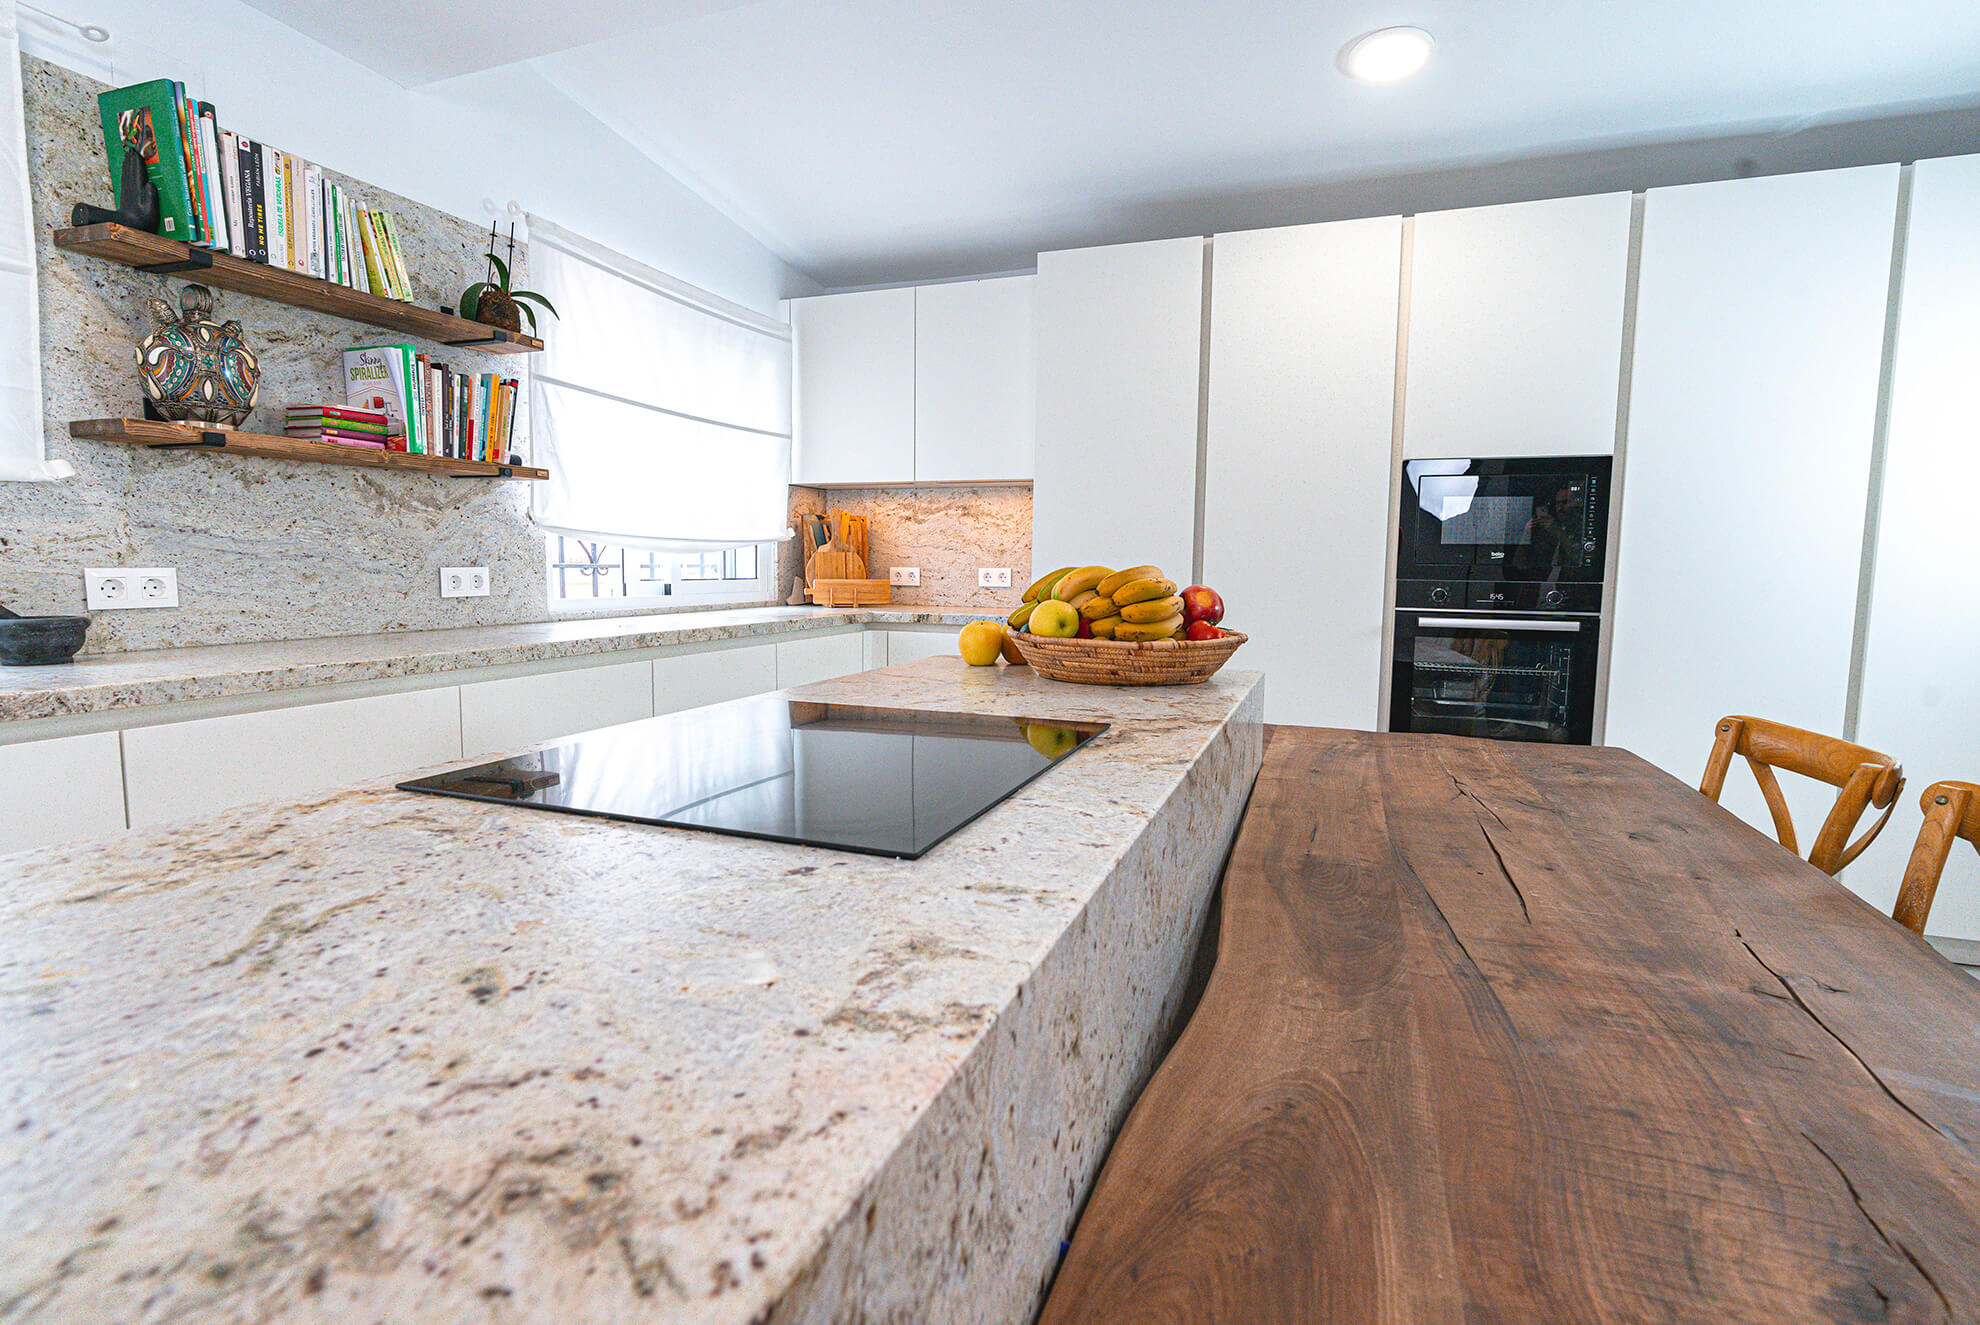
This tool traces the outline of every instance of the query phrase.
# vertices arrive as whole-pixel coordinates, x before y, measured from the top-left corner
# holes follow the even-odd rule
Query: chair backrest
[[[1956,781],[1940,781],[1929,786],[1922,794],[1920,804],[1925,817],[1904,875],[1893,915],[1898,922],[1922,935],[1946,861],[1955,840],[1962,837],[1980,850],[1980,784]]]
[[[1780,768],[1839,788],[1836,800],[1808,854],[1809,862],[1832,876],[1852,861],[1877,837],[1889,818],[1904,783],[1903,771],[1891,756],[1839,739],[1751,716],[1727,716],[1717,724],[1715,741],[1699,791],[1717,802],[1734,754],[1742,755],[1752,769],[1772,816],[1778,839],[1788,850],[1800,853],[1794,825],[1773,769]],[[1884,812],[1853,844],[1847,838],[1871,803]]]

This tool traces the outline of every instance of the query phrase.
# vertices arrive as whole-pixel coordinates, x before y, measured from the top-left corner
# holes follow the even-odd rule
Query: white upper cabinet
[[[793,481],[797,483],[883,484],[912,482],[914,478],[915,290],[907,288],[803,298],[791,302],[794,352],[794,398]]]
[[[1214,240],[1203,579],[1222,594],[1233,627],[1255,629],[1243,665],[1265,669],[1267,721],[1375,730],[1379,711],[1402,223],[1398,217],[1218,235]]]
[[[1843,732],[1896,213],[1899,168],[1893,165],[1719,182],[1651,191],[1646,201],[1631,400],[1625,457],[1607,739],[1694,783],[1704,766],[1716,718],[1748,713],[1839,736]],[[1834,792],[1796,778],[1789,795],[1798,825],[1811,837]],[[1727,784],[1725,805],[1758,827],[1770,821],[1743,768]]]
[[[1610,454],[1614,450],[1631,212],[1630,194],[1620,193],[1421,214],[1414,221],[1403,454],[1411,458]]]
[[[1032,566],[1045,571],[1067,563],[1100,563],[1118,567],[1155,562],[1182,583],[1192,575],[1196,505],[1196,467],[1204,280],[1204,241],[1198,237],[1040,254],[1036,288],[1037,440]]]
[[[1032,478],[1036,413],[1033,386],[1033,277],[1023,276],[924,286],[916,289],[914,360],[914,472],[918,482],[1006,481]]]
[[[1972,683],[1980,671],[1980,596],[1973,593],[1971,571],[1980,564],[1980,519],[1976,519],[1975,494],[1980,492],[1980,233],[1980,155],[1917,162],[1913,182],[1858,730],[1861,742],[1901,758],[1911,782],[1885,832],[1843,879],[1874,905],[1888,912],[1920,823],[1919,797],[1930,783],[1945,779],[1980,780],[1980,710]],[[1930,934],[1980,940],[1980,855],[1956,843],[1926,927]]]

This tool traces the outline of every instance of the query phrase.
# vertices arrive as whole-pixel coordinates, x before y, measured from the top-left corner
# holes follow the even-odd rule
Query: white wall
[[[816,292],[817,287],[735,223],[524,66],[471,75],[415,91],[406,89],[235,0],[46,0],[37,7],[110,30],[111,41],[96,45],[30,11],[20,11],[23,51],[119,86],[165,76],[184,82],[193,96],[214,102],[222,124],[435,208],[486,224],[485,198],[500,206],[512,199],[569,229],[718,295],[775,316],[779,298]]]

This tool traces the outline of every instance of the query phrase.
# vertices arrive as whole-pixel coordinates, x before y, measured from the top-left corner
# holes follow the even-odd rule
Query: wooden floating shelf
[[[444,344],[491,353],[534,353],[544,348],[542,340],[409,303],[393,300],[317,278],[112,223],[57,229],[53,241],[58,248],[102,258],[142,271],[182,276],[200,283],[407,334]]]
[[[345,466],[415,471],[444,476],[547,481],[550,472],[542,468],[394,452],[280,436],[210,428],[198,424],[137,419],[96,419],[70,422],[69,433],[75,438],[153,448],[206,450],[220,453]]]

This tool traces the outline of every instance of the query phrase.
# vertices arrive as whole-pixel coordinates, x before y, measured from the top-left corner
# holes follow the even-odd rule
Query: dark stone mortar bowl
[[[69,663],[83,643],[91,619],[83,616],[16,616],[9,613],[0,616],[0,665],[21,666]]]

